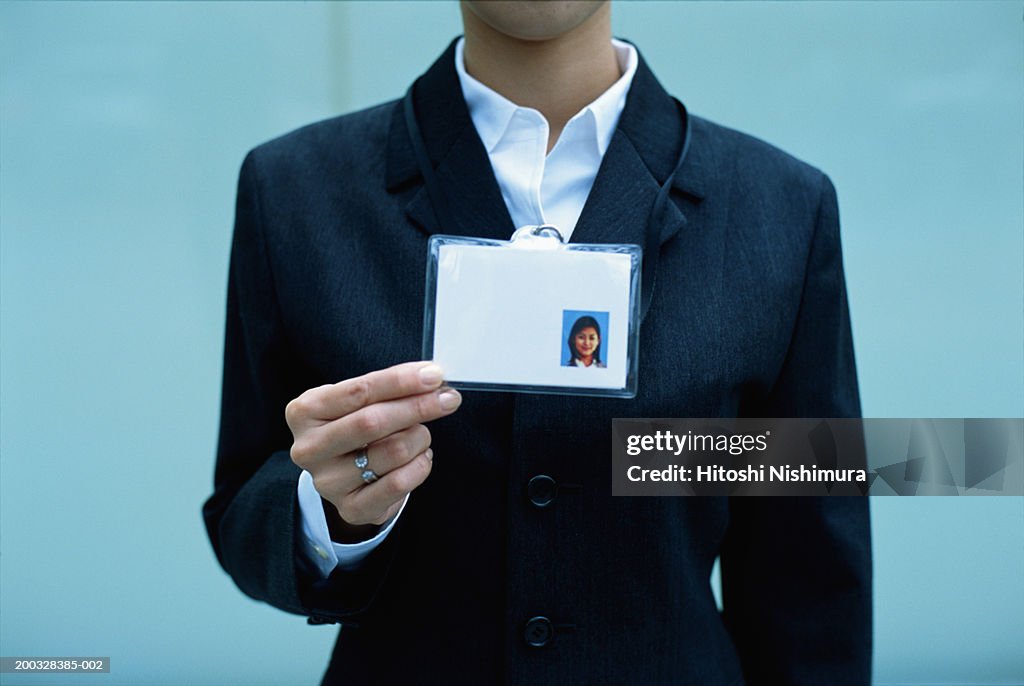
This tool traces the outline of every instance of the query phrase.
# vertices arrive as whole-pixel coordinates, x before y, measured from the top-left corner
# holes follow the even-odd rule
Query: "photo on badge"
[[[563,313],[562,338],[564,342],[561,359],[562,366],[590,369],[608,368],[606,364],[608,345],[606,338],[608,334],[608,312],[565,310]]]

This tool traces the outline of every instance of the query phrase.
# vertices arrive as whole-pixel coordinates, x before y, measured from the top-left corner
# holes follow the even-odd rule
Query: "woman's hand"
[[[427,362],[413,362],[398,365],[334,384],[309,389],[286,406],[285,416],[294,438],[290,454],[294,463],[311,473],[316,491],[337,510],[344,538],[363,539],[356,527],[382,524],[397,513],[407,495],[425,481],[432,468],[431,434],[423,423],[451,414],[461,404],[461,395],[452,388],[442,386],[443,372],[437,365]],[[368,468],[379,478],[369,482],[363,477]],[[366,468],[356,466],[356,457],[367,457]]]

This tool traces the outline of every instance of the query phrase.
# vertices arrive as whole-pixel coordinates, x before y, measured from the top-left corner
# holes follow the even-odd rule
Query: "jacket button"
[[[528,481],[527,492],[530,502],[535,506],[539,508],[546,507],[553,502],[557,493],[557,484],[554,479],[546,475],[536,475]]]
[[[527,623],[524,632],[524,637],[527,644],[534,647],[543,647],[551,641],[554,632],[552,624],[548,618],[541,616],[531,618]]]

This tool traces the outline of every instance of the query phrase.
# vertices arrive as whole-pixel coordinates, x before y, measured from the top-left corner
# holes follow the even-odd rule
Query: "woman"
[[[399,101],[302,129],[251,152],[242,168],[229,282],[221,427],[214,491],[203,512],[220,563],[247,594],[317,623],[343,623],[323,684],[413,684],[435,678],[449,686],[501,683],[750,684],[868,684],[871,676],[871,555],[867,498],[624,498],[610,495],[612,417],[851,417],[860,413],[841,257],[835,193],[825,175],[762,143],[694,116],[691,151],[658,230],[658,278],[643,334],[635,399],[460,393],[444,384],[444,370],[420,357],[425,234],[439,231]],[[465,59],[455,42],[413,90],[426,152],[465,235],[507,239],[515,229],[520,168],[483,144],[461,84],[479,76],[481,130],[515,103],[534,126],[537,171],[571,117],[611,91],[604,132],[611,143],[602,157],[592,114],[575,119],[591,143],[562,148],[572,169],[596,174],[589,195],[566,176],[550,175],[557,205],[582,212],[571,236],[575,242],[637,243],[647,238],[648,212],[680,151],[686,124],[677,105],[638,56],[611,42],[610,8],[604,3],[464,3]],[[588,364],[571,342],[579,331],[594,331],[588,366],[602,366],[598,322],[580,317],[569,336],[570,362]],[[724,612],[716,607],[708,575],[720,556]],[[537,212],[536,188],[522,207]],[[724,259],[735,251],[762,259]]]
[[[594,317],[584,316],[577,319],[572,328],[567,341],[570,357],[567,366],[604,368],[605,364],[601,360],[601,333],[599,324]]]

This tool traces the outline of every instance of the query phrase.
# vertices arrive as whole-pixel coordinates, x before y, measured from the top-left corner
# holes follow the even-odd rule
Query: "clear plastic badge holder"
[[[641,249],[640,245],[566,244],[555,226],[519,228],[509,241],[435,235],[429,241],[427,265],[423,349],[424,359],[433,359],[444,369],[447,383],[459,389],[633,398],[637,392]]]

